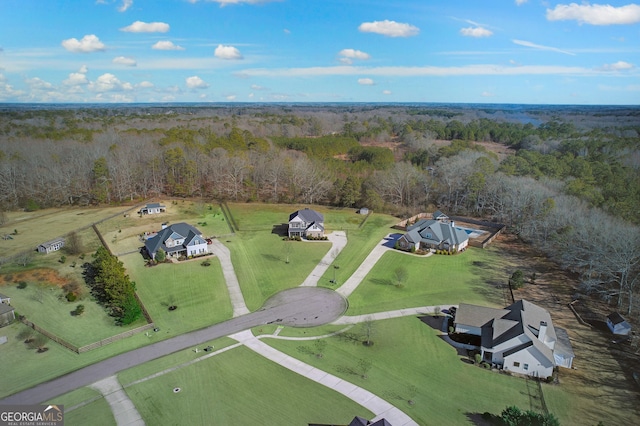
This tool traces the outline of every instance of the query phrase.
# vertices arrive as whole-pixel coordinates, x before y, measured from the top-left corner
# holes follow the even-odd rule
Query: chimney
[[[454,221],[451,221],[451,226],[452,228],[455,227]]]
[[[545,321],[541,321],[540,324],[539,330],[538,337],[539,340],[544,343],[544,340],[546,336],[547,330],[547,324]]]

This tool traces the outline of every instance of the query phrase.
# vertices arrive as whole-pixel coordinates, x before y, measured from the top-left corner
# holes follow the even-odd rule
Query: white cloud
[[[390,95],[393,93],[389,90],[384,90],[383,89],[382,94],[386,95]]]
[[[138,87],[145,88],[150,88],[154,87],[154,84],[148,81],[143,81],[137,85]]]
[[[511,41],[515,44],[540,50],[551,51],[564,54],[569,55],[575,56],[575,53],[574,53],[557,48],[548,46],[541,45],[526,41],[515,39]]]
[[[214,56],[221,59],[230,60],[239,60],[244,58],[238,49],[232,46],[217,45],[219,46],[215,49]]]
[[[236,99],[236,95],[229,95],[224,98],[228,101],[234,101]]]
[[[252,90],[259,90],[257,91],[267,90],[266,88],[255,84],[252,84],[251,87]]]
[[[138,33],[152,33],[157,32],[164,33],[168,32],[170,28],[169,24],[161,22],[155,22],[147,23],[140,21],[136,21],[130,25],[126,27],[120,28],[120,31]]]
[[[69,86],[76,86],[85,85],[89,83],[89,82],[85,74],[86,73],[78,72],[76,73],[70,73],[68,78],[64,80],[63,79],[63,84]]]
[[[209,87],[209,85],[199,77],[197,76],[192,76],[185,79],[188,88],[193,89],[204,89]]]
[[[95,82],[89,82],[89,89],[96,92],[125,91],[133,90],[133,86],[129,83],[125,82],[121,82],[116,76],[110,73],[105,73],[97,78]]]
[[[483,91],[481,94],[482,97],[494,97],[495,95],[494,93],[486,91]]]
[[[367,78],[362,78],[358,79],[358,84],[363,85],[373,85],[375,84],[373,79]]]
[[[370,59],[370,54],[366,53],[359,50],[351,49],[343,49],[337,54],[340,56],[339,61],[346,64],[351,64],[353,59],[366,60]]]
[[[420,30],[415,26],[405,23],[400,23],[388,20],[382,21],[364,22],[358,27],[359,31],[375,33],[391,37],[409,37],[418,35]]]
[[[138,64],[137,63],[135,59],[131,57],[118,56],[112,60],[113,63],[127,66],[134,67]]]
[[[599,68],[600,70],[607,71],[619,71],[630,70],[636,67],[632,64],[624,61],[618,61],[618,62],[610,64],[606,64]]]
[[[528,0],[515,0],[515,3],[519,6],[528,2]]]
[[[175,50],[181,50],[179,51],[185,50],[184,48],[178,45],[175,45],[173,42],[169,41],[159,41],[152,45],[152,49],[157,50],[168,50],[166,51]]]
[[[549,21],[572,20],[578,21],[580,24],[584,23],[594,25],[615,25],[632,24],[640,22],[640,5],[634,4],[630,4],[623,6],[615,7],[608,4],[604,5],[594,4],[582,4],[572,3],[568,5],[559,4],[553,9],[547,9],[546,17]]]
[[[82,65],[78,71],[78,73],[85,74],[88,72],[88,69],[86,65]]]
[[[71,52],[78,53],[87,53],[99,51],[104,51],[106,47],[99,39],[96,35],[90,34],[91,35],[86,35],[80,40],[73,38],[67,39],[62,41],[61,44],[65,49]]]
[[[118,11],[120,12],[124,12],[130,8],[133,4],[133,0],[123,0],[122,5],[118,7]]]
[[[486,37],[493,35],[493,32],[487,29],[480,27],[468,27],[466,28],[461,28],[460,33],[464,36],[473,37],[477,38]]]
[[[31,90],[50,90],[54,89],[52,84],[41,79],[37,77],[28,79],[30,78],[25,79],[25,83],[30,86]]]

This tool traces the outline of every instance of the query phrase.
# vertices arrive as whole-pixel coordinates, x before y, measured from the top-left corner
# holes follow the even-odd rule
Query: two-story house
[[[288,234],[289,238],[298,236],[301,237],[313,237],[315,238],[324,236],[324,218],[322,214],[308,208],[300,210],[293,213],[289,216],[288,229]]]

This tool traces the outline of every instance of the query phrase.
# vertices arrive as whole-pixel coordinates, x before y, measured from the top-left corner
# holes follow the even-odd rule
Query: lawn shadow
[[[472,413],[468,412],[464,414],[474,426],[489,426],[497,424],[497,416],[494,415],[487,412],[483,413]]]
[[[280,256],[277,256],[273,254],[262,254],[263,258],[264,258],[269,261],[276,262],[281,262],[282,260]]]
[[[375,284],[388,286],[392,286],[393,284],[393,282],[392,281],[388,279],[372,278],[373,279],[369,279],[369,281]]]
[[[273,225],[271,232],[273,234],[275,234],[282,237],[287,237],[288,235],[288,223],[283,223],[281,224]]]

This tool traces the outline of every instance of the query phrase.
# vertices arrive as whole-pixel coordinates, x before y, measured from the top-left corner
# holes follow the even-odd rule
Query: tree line
[[[635,309],[639,269],[640,177],[639,127],[633,115],[618,113],[605,121],[591,112],[590,120],[601,125],[585,126],[583,115],[532,114],[540,123],[492,119],[459,111],[407,108],[359,107],[246,108],[165,110],[157,109],[62,112],[52,111],[15,112],[0,118],[0,207],[33,209],[60,205],[117,203],[165,195],[239,201],[261,201],[283,203],[327,204],[345,207],[364,207],[403,216],[438,207],[450,214],[469,215],[505,223],[518,235],[580,275],[582,288],[614,301],[628,313]],[[509,146],[513,154],[499,154],[487,148],[485,141]],[[495,111],[481,113],[490,117]]]

